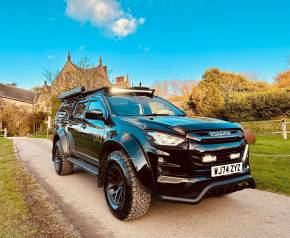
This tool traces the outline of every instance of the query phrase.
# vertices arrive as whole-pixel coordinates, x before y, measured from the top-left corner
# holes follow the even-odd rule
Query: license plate
[[[235,164],[231,164],[216,166],[212,166],[211,169],[211,176],[214,177],[222,176],[227,175],[238,173],[241,173],[242,171],[242,163],[233,163]]]

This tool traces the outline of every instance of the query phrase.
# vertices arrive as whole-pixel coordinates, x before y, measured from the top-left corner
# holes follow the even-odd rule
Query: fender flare
[[[61,142],[62,148],[65,155],[65,156],[69,156],[70,154],[69,148],[69,144],[67,134],[63,128],[59,128],[55,133],[53,137],[53,146],[52,153],[53,151],[52,155],[53,155],[54,153],[55,145],[58,140]],[[52,156],[52,160],[53,160],[53,156]]]
[[[105,142],[102,151],[100,155],[100,163],[98,181],[98,185],[99,187],[103,186],[105,171],[107,164],[108,164],[106,158],[109,153],[115,150],[123,150],[127,154],[131,161],[135,170],[137,177],[141,183],[147,190],[152,191],[154,190],[155,186],[154,178],[149,159],[146,156],[141,146],[135,138],[127,133],[126,133],[121,136],[118,136],[112,139]]]

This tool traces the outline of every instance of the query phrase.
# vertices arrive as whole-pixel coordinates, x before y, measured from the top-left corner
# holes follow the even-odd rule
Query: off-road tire
[[[56,173],[61,176],[68,175],[72,173],[73,173],[73,164],[67,160],[67,159],[63,151],[62,146],[60,141],[58,140],[55,145],[54,151],[54,155],[53,159],[55,164],[56,162],[56,160],[59,159],[59,168],[58,168],[55,166]]]
[[[109,207],[111,211],[114,216],[121,220],[133,220],[144,216],[147,212],[150,205],[151,199],[151,193],[144,188],[140,182],[137,177],[131,161],[126,154],[122,151],[114,151],[108,155],[108,165],[106,169],[105,176],[104,187],[106,200]],[[124,201],[125,205],[120,209],[114,209],[111,205],[109,201],[108,196],[106,189],[107,183],[107,172],[111,166],[118,166],[122,171],[125,178],[127,191],[125,196],[126,200]],[[121,163],[115,160],[110,161],[114,156],[118,157],[119,161],[123,161]]]

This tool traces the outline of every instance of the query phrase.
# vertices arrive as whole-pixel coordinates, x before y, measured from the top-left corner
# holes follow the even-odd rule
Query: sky
[[[26,0],[12,0],[10,1],[1,1],[0,10],[0,83],[15,83],[19,86],[27,89],[42,85],[45,79],[44,72],[61,69],[66,61],[68,51],[71,52],[72,61],[76,63],[83,57],[89,57],[96,65],[101,54],[104,64],[109,66],[111,80],[117,76],[128,74],[130,79],[135,85],[140,81],[144,85],[152,85],[155,81],[172,80],[199,80],[206,69],[217,67],[226,71],[246,73],[254,75],[259,79],[271,82],[277,73],[289,69],[290,49],[290,0],[142,0]]]

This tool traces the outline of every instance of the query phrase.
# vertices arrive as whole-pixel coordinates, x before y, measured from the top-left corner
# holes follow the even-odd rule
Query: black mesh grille
[[[193,166],[197,169],[203,169],[210,170],[211,166],[216,165],[220,165],[228,163],[233,163],[241,161],[246,144],[242,130],[238,129],[230,129],[216,130],[212,130],[194,131],[189,132],[187,136],[189,139],[190,146],[189,146],[192,159]],[[217,156],[217,161],[209,163],[202,163],[202,157],[207,154]],[[208,133],[212,131],[230,131],[230,135],[222,136],[212,136]],[[231,159],[230,155],[235,153],[240,153],[240,157],[236,159]]]
[[[189,139],[196,142],[196,143],[205,144],[210,144],[227,143],[239,141],[241,141],[244,137],[242,130],[238,129],[216,129],[218,130],[212,129],[214,130],[206,130],[200,131],[202,130],[192,131],[187,134]],[[213,136],[209,133],[212,132],[224,132],[222,131],[230,132],[230,135],[220,136]]]
[[[212,144],[227,143],[239,141],[242,139],[239,137],[232,137],[230,138],[216,138],[208,139],[204,139],[198,142],[198,143],[203,144]]]
[[[202,157],[206,154],[211,154],[217,156],[217,161],[215,162],[210,163],[206,163],[206,165],[218,164],[226,162],[234,162],[238,161],[242,158],[243,152],[245,147],[243,145],[242,147],[231,149],[226,149],[226,150],[210,152],[202,153],[198,151],[191,151],[191,155],[192,157],[198,165],[203,164],[202,159]],[[234,154],[232,153],[240,153],[240,157],[236,159],[230,159],[230,154]]]

